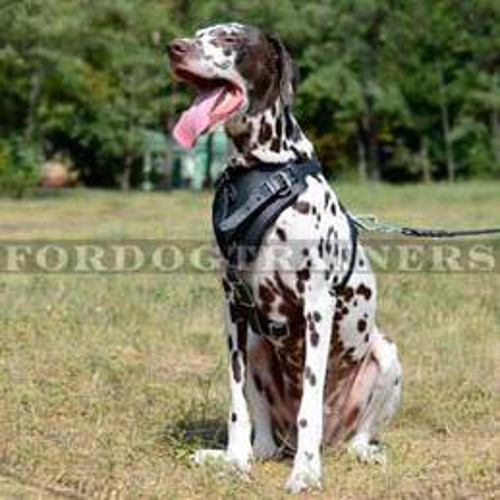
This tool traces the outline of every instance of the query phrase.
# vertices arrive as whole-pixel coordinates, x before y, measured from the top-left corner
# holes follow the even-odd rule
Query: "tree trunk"
[[[381,177],[379,165],[379,151],[378,136],[373,109],[373,99],[368,88],[368,83],[363,76],[362,81],[364,110],[362,120],[362,125],[365,148],[367,164],[367,172],[370,180],[380,180]]]
[[[131,187],[131,178],[133,162],[134,158],[130,153],[126,153],[124,157],[124,166],[122,174],[120,180],[120,187],[122,191],[129,191]]]
[[[493,105],[491,113],[491,118],[492,148],[495,162],[494,169],[496,172],[500,171],[500,124],[499,109],[496,102],[493,102]],[[496,97],[498,90],[498,72],[494,71],[492,78],[492,95]]]
[[[39,98],[41,91],[41,74],[38,69],[34,69],[30,78],[30,92],[28,102],[27,118],[25,134],[25,139],[28,144],[32,145],[35,139],[35,135],[37,131],[37,119]]]
[[[380,180],[381,176],[379,160],[379,150],[378,133],[374,117],[371,108],[368,117],[368,153],[370,168],[370,179],[376,181]]]
[[[424,136],[422,139],[421,143],[420,158],[422,170],[422,179],[425,184],[431,184],[433,180],[432,177],[432,164],[429,157],[429,143],[428,138]]]
[[[358,129],[356,134],[356,138],[358,158],[358,171],[359,179],[362,183],[367,181],[367,156],[364,142],[363,137],[363,133],[361,125],[358,124]]]
[[[372,14],[366,36],[364,54],[362,58],[361,81],[363,105],[363,125],[365,133],[368,169],[368,175],[371,180],[381,180],[378,134],[377,123],[374,107],[374,97],[370,88],[374,80],[374,75],[378,65],[378,54],[379,50],[381,29],[385,18],[385,12],[380,9],[376,9]]]
[[[439,82],[439,89],[441,114],[441,118],[445,148],[447,168],[447,174],[449,182],[454,182],[456,175],[456,168],[452,140],[450,134],[450,124],[449,111],[446,92],[444,73],[442,66],[439,62],[438,64]]]

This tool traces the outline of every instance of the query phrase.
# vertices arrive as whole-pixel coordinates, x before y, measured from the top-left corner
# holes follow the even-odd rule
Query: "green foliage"
[[[2,4],[0,19],[0,137],[20,136],[29,144],[44,144],[47,153],[63,150],[73,157],[84,181],[91,184],[128,186],[133,181],[134,170],[142,153],[143,129],[167,129],[188,99],[184,89],[172,85],[166,68],[164,45],[173,37],[216,22],[237,21],[253,24],[280,34],[300,67],[301,79],[296,104],[297,114],[316,144],[327,170],[368,178],[397,181],[482,176],[500,176],[500,3],[490,0],[459,2],[452,0],[412,0],[397,3],[390,0],[285,0],[275,3],[240,0],[99,0],[26,0]]]
[[[4,140],[0,140],[0,195],[18,199],[25,197],[30,194],[39,181],[40,161],[40,157],[36,151],[24,145],[14,141],[9,142]]]

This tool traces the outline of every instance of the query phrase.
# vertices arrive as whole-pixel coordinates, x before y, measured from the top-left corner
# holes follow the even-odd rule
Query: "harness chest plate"
[[[265,234],[284,210],[289,207],[306,188],[306,176],[321,172],[321,166],[315,159],[302,163],[291,163],[282,165],[270,164],[260,164],[251,168],[234,168],[225,170],[216,183],[216,191],[213,207],[213,226],[218,245],[223,255],[231,265],[252,262],[256,257]]]

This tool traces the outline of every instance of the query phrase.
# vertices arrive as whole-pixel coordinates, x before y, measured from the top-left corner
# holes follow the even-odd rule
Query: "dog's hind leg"
[[[401,397],[401,367],[395,344],[377,332],[373,336],[371,349],[356,378],[352,387],[346,403],[344,415],[357,415],[357,419],[345,423],[349,426],[349,434],[353,436],[349,440],[348,447],[357,457],[360,461],[368,463],[385,463],[385,456],[380,446],[375,440],[377,433],[382,425],[390,420],[394,415],[399,405]]]
[[[249,331],[248,348],[248,369],[247,396],[254,427],[253,455],[256,460],[266,460],[276,455],[278,448],[273,433],[272,419],[270,403],[266,395],[266,390],[269,391],[269,377],[271,358],[270,347],[265,340],[261,338]]]

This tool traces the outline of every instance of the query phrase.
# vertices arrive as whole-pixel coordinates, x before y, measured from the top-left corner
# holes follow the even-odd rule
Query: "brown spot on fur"
[[[301,281],[308,281],[310,278],[310,272],[308,268],[306,268],[299,271],[297,271],[296,276],[297,274],[297,279]]]
[[[239,383],[242,381],[242,377],[241,368],[238,358],[238,351],[234,351],[231,358],[232,360],[232,369],[233,375],[235,382]]]
[[[331,195],[329,191],[325,191],[324,205],[324,209],[326,210],[328,206],[329,202],[330,204]]]
[[[348,428],[352,427],[355,423],[360,413],[360,409],[357,405],[349,414],[346,419],[346,427]]]
[[[276,232],[279,239],[284,242],[285,241],[287,240],[286,234],[284,230],[282,228],[278,228]]]
[[[258,290],[258,295],[262,303],[262,312],[265,316],[271,312],[271,306],[275,299],[276,299],[276,295],[272,289],[263,284],[260,284]]]
[[[278,116],[278,118],[276,120],[276,133],[278,137],[281,137],[282,135],[282,120],[280,116]]]
[[[310,205],[308,202],[304,201],[297,201],[293,206],[296,211],[300,213],[305,215],[309,213],[310,209]]]
[[[338,294],[341,295],[346,302],[350,302],[354,296],[354,291],[352,287],[347,287]]]
[[[231,422],[233,422],[233,423],[237,421],[237,414],[233,412],[231,415]]]
[[[363,296],[367,301],[371,298],[372,294],[372,290],[362,283],[362,284],[359,285],[356,291],[357,294]]]
[[[300,427],[303,428],[307,427],[307,420],[305,419],[300,419],[299,422],[298,421]]]
[[[313,314],[313,318],[315,322],[320,322],[322,318],[321,314],[317,311],[316,310]]]
[[[311,344],[314,348],[315,347],[318,345],[319,341],[319,334],[315,331],[313,331],[310,336]]]
[[[265,117],[262,117],[260,127],[258,138],[258,141],[261,145],[266,143],[271,139],[272,135],[272,128],[270,124],[266,121]]]
[[[232,135],[231,138],[238,152],[242,153],[251,146],[249,144],[252,134],[252,124],[250,123],[247,129],[241,133],[237,135]]]
[[[364,319],[360,319],[357,324],[357,326],[358,332],[362,333],[366,331],[367,327],[367,323]]]
[[[308,380],[311,385],[312,386],[316,385],[316,377],[309,366],[307,366],[305,370],[305,376],[306,380]]]
[[[288,107],[286,108],[285,109],[285,134],[288,139],[292,139],[294,126],[290,111]]]
[[[274,301],[276,296],[272,289],[263,284],[260,284],[258,290],[259,297],[262,301],[270,303]]]
[[[272,140],[270,147],[270,150],[274,152],[279,152],[280,150],[280,138],[276,137]]]

